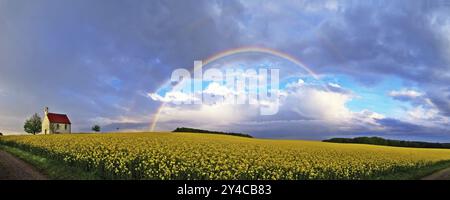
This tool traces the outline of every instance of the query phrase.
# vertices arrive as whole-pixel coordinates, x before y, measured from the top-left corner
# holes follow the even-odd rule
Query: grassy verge
[[[417,169],[400,172],[395,173],[395,174],[383,176],[378,178],[380,180],[420,180],[420,179],[439,171],[448,168],[450,168],[450,161],[441,161],[427,167],[419,168]]]
[[[40,171],[44,174],[51,179],[58,180],[94,180],[103,179],[95,173],[85,171],[75,167],[68,166],[63,163],[59,161],[53,160],[34,154],[28,152],[17,148],[4,145],[0,145],[0,149],[5,151],[13,155],[34,166]]]

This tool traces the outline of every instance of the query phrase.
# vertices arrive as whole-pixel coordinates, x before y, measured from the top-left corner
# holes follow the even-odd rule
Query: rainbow
[[[253,46],[249,47],[244,47],[232,49],[220,52],[207,58],[207,59],[203,60],[203,67],[217,60],[230,56],[238,54],[247,53],[260,53],[269,54],[289,61],[298,66],[304,70],[310,75],[317,80],[319,80],[319,76],[302,62],[298,59],[291,55],[273,49],[262,47],[258,47]],[[161,106],[157,110],[155,114],[151,123],[150,130],[152,132],[154,131],[159,118],[161,112],[165,106],[167,102],[163,102]],[[161,88],[164,85],[168,84],[166,83],[159,87]],[[194,66],[191,70],[195,70]]]

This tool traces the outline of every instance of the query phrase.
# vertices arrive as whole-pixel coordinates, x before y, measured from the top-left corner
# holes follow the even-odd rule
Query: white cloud
[[[328,83],[328,85],[335,88],[340,88],[338,89],[342,88],[339,84],[333,83]]]
[[[354,112],[353,119],[357,122],[359,122],[371,126],[372,129],[378,130],[382,130],[385,128],[376,121],[378,120],[387,118],[383,115],[366,109],[359,112]]]
[[[327,90],[312,84],[307,84],[301,79],[287,84],[285,88],[280,91],[279,112],[272,116],[259,116],[259,107],[271,105],[271,102],[264,102],[258,105],[231,105],[227,104],[177,105],[170,104],[161,110],[156,130],[170,130],[179,126],[185,126],[216,130],[249,132],[256,135],[265,137],[271,134],[276,134],[283,132],[281,137],[294,138],[301,138],[305,136],[313,138],[320,138],[332,134],[342,135],[348,133],[352,134],[359,133],[381,132],[386,131],[388,127],[382,123],[384,119],[388,119],[391,117],[369,110],[364,110],[356,112],[349,109],[346,104],[355,97],[352,92],[345,93]],[[449,122],[447,118],[443,118],[429,100],[420,91],[402,89],[398,91],[391,91],[390,96],[416,98],[420,102],[424,102],[423,106],[408,110],[398,120],[404,121],[431,127],[440,127],[444,124]],[[204,90],[211,94],[227,96],[235,93],[231,90],[218,84],[212,84]],[[342,86],[330,83],[328,86],[337,88]]]
[[[161,111],[157,127],[158,130],[170,130],[178,126],[189,126],[210,129],[217,129],[230,128],[236,130],[257,130],[266,131],[272,128],[276,128],[276,124],[282,125],[279,129],[301,132],[299,133],[290,133],[295,135],[307,130],[313,133],[323,132],[328,134],[334,131],[348,131],[354,129],[354,125],[362,126],[377,130],[383,129],[376,121],[386,117],[378,113],[367,110],[359,112],[352,112],[347,108],[346,103],[351,100],[352,95],[348,94],[324,90],[316,86],[306,84],[302,79],[288,84],[286,88],[280,92],[280,104],[279,113],[273,116],[263,116],[259,115],[259,106],[268,106],[271,102],[264,103],[257,105],[235,105],[219,104],[209,105],[205,104],[199,105],[168,105]],[[218,90],[210,92],[215,94],[226,95],[233,92],[224,88],[219,85],[213,85],[205,90],[216,88]],[[257,129],[258,124],[262,125],[267,124],[274,124],[274,127],[268,127],[264,126],[267,130]],[[300,123],[306,127],[298,127]],[[318,129],[313,131],[314,127]]]
[[[413,108],[408,111],[407,112],[408,116],[412,118],[414,121],[421,120],[429,120],[434,119],[438,116],[439,112],[437,109],[431,108],[425,108],[422,106],[418,106],[414,108]]]
[[[423,93],[413,90],[407,89],[401,89],[403,90],[395,91],[391,91],[389,94],[389,96],[394,97],[403,97],[416,98],[424,95],[423,94]]]
[[[437,107],[431,104],[422,104],[424,105],[419,105],[409,109],[405,110],[405,115],[402,120],[410,122],[416,124],[418,124],[429,127],[436,127],[447,128],[449,123],[450,123],[450,118],[445,116],[446,115],[442,115]]]
[[[285,100],[282,104],[293,110],[303,116],[318,119],[323,119],[333,121],[338,121],[347,120],[351,117],[351,113],[345,105],[351,98],[351,96],[344,94],[326,91],[302,85],[301,85],[289,93]]]
[[[171,92],[167,92],[164,96],[162,96],[156,93],[148,93],[147,96],[151,98],[151,99],[155,101],[166,102],[170,102],[174,103],[179,102],[190,102],[198,99],[196,98],[198,97],[194,97],[193,94],[186,93],[177,91],[169,91]]]
[[[214,82],[210,84],[209,84],[205,90],[202,92],[205,94],[221,96],[226,97],[231,95],[235,95],[236,93],[234,90],[230,89],[227,87],[218,83]]]
[[[287,89],[292,89],[303,86],[305,83],[305,81],[301,79],[298,79],[297,82],[288,83],[286,86]]]
[[[167,106],[162,109],[158,120],[159,124],[157,128],[159,130],[170,130],[178,126],[204,127],[211,128],[215,128],[219,126],[224,126],[239,122],[244,121],[248,118],[258,112],[257,107],[254,106],[240,105],[216,104],[212,105],[203,104],[198,106],[194,105]]]
[[[400,120],[414,124],[416,124],[430,128],[434,128],[438,127],[444,129],[448,128],[448,125],[450,121],[448,117],[441,113],[439,109],[433,102],[430,98],[429,95],[415,90],[409,89],[403,89],[396,91],[392,91],[388,94],[395,99],[406,102],[410,102],[410,106],[407,106],[399,117]]]

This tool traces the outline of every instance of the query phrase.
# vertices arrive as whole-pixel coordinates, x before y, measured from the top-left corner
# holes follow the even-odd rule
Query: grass
[[[94,172],[87,172],[76,167],[67,166],[65,163],[34,154],[17,148],[4,145],[0,145],[0,149],[5,151],[30,164],[34,166],[42,173],[52,180],[98,180],[102,178]]]
[[[419,180],[434,173],[447,168],[450,168],[450,161],[441,161],[429,166],[423,168],[415,169],[408,171],[399,172],[394,174],[390,175],[383,176],[378,178],[378,180]]]

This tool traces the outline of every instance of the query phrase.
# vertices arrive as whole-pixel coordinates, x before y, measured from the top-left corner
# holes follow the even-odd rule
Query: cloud
[[[425,120],[433,120],[439,117],[439,112],[437,109],[433,109],[425,108],[422,106],[417,106],[419,107],[415,107],[407,112],[410,117],[414,119]]]
[[[329,84],[325,87],[330,91],[334,91],[333,92],[345,94],[352,95],[352,92],[349,90],[344,88],[338,84],[336,83],[327,83]]]
[[[418,106],[435,107],[434,105],[428,97],[423,93],[415,90],[409,89],[401,89],[403,90],[393,91],[389,92],[389,96],[396,100],[405,102],[409,102],[413,104],[414,106]]]
[[[125,122],[121,123],[111,123],[101,127],[101,130],[104,132],[141,132],[144,130],[148,130],[149,126],[149,123],[145,122],[138,122],[134,123],[130,122]],[[90,132],[90,130],[86,130],[86,132]]]
[[[232,95],[236,95],[237,93],[237,92],[231,89],[216,82],[212,82],[214,83],[210,83],[203,92],[204,94],[218,96],[226,97]]]
[[[310,118],[317,118],[331,120],[343,120],[347,119],[350,115],[350,111],[346,108],[345,104],[351,99],[351,96],[344,94],[322,90],[317,89],[313,87],[300,84],[295,87],[291,85],[288,91],[288,95],[285,99],[282,104],[286,105],[290,108],[287,108],[303,116]]]
[[[194,95],[190,93],[186,93],[177,91],[169,91],[171,92],[167,92],[164,96],[162,96],[156,93],[148,93],[148,97],[155,101],[175,103],[192,102],[198,99],[199,98],[194,97]]]
[[[204,104],[202,105],[194,105],[172,106],[166,106],[161,111],[158,120],[158,130],[171,130],[179,126],[196,127],[208,129],[219,129],[224,126],[229,126],[234,123],[242,121],[258,113],[258,108],[253,106],[249,107],[242,105],[215,104],[213,105]]]
[[[353,120],[357,121],[357,122],[371,126],[371,127],[379,130],[383,130],[385,128],[377,121],[387,118],[383,115],[366,109],[359,112],[354,112],[353,115]]]
[[[423,96],[423,94],[417,91],[413,90],[409,90],[403,89],[404,90],[396,91],[391,91],[389,94],[390,96],[400,100],[408,100],[416,98]]]
[[[429,91],[428,96],[430,100],[436,107],[442,115],[444,115],[448,117],[450,117],[450,90],[448,86],[444,86],[436,87],[437,86],[430,88]]]
[[[54,112],[68,113],[74,123],[74,131],[81,130],[91,126],[90,119],[98,117],[112,118],[122,115],[151,115],[160,106],[141,95],[141,91],[155,91],[166,79],[175,68],[192,66],[193,60],[204,58],[216,52],[233,47],[239,32],[239,26],[235,21],[240,18],[240,3],[235,1],[218,2],[206,1],[135,1],[131,2],[115,1],[78,1],[74,2],[47,0],[37,2],[29,2],[3,1],[0,7],[0,66],[0,84],[4,90],[10,91],[8,97],[0,102],[1,115],[11,115],[23,120],[29,113],[40,112],[44,106],[49,106]],[[21,120],[1,125],[12,130],[21,131]]]
[[[450,22],[448,9],[445,5],[431,6],[424,1],[361,1],[311,0],[266,2],[229,0],[225,1],[187,0],[182,2],[169,0],[158,1],[73,1],[42,0],[38,2],[4,1],[0,3],[0,98],[0,127],[11,132],[21,131],[23,120],[35,112],[41,113],[44,106],[49,106],[52,111],[69,114],[74,124],[74,131],[88,129],[97,120],[112,128],[120,124],[130,129],[143,129],[162,102],[172,102],[191,98],[181,93],[167,93],[163,96],[156,92],[170,77],[170,73],[177,68],[191,68],[194,60],[205,59],[219,52],[244,46],[259,46],[276,49],[300,60],[317,74],[330,76],[343,75],[350,77],[369,90],[384,81],[400,78],[403,88],[389,88],[389,92],[374,95],[389,96],[398,101],[404,106],[402,116],[391,116],[388,110],[383,116],[371,110],[352,111],[347,106],[359,92],[344,83],[332,80],[320,87],[309,85],[306,79],[290,83],[284,92],[278,116],[259,117],[256,106],[223,107],[219,105],[197,106],[187,106],[182,110],[169,106],[164,119],[168,127],[184,121],[201,126],[212,126],[224,129],[241,129],[268,137],[276,131],[280,137],[303,136],[307,138],[320,138],[331,135],[369,133],[386,134],[390,131],[406,134],[416,128],[426,135],[432,131],[449,133],[450,104]],[[206,92],[221,96],[230,96],[232,92],[212,84]],[[292,70],[281,71],[293,76]],[[251,60],[255,57],[249,56],[240,60]],[[127,121],[123,117],[136,120]]]
[[[413,90],[403,89],[398,91],[392,91],[388,94],[393,98],[400,101],[410,103],[410,106],[404,108],[404,114],[397,120],[401,120],[405,121],[410,124],[414,124],[418,126],[423,126],[432,129],[439,128],[441,132],[449,132],[448,127],[450,120],[450,118],[444,113],[440,107],[438,107],[435,100],[427,94]]]
[[[317,11],[303,15],[299,13],[284,11],[261,16],[265,21],[266,29],[259,30],[262,34],[267,35],[265,42],[278,44],[280,48],[284,49],[302,59],[317,71],[327,73],[342,73],[350,75],[365,84],[375,84],[387,76],[397,76],[410,81],[437,83],[441,84],[449,81],[448,76],[443,76],[443,72],[449,71],[448,64],[448,45],[449,37],[447,28],[440,28],[449,25],[448,14],[444,11],[445,7],[441,9],[426,6],[421,2],[412,3],[408,1],[393,1],[380,4],[373,1],[366,2],[346,1],[339,1],[338,11],[326,9],[326,1],[319,1]],[[285,31],[286,24],[276,22],[282,17],[291,18],[297,17],[303,19],[288,25],[298,28],[291,31]],[[296,40],[291,40],[287,43],[275,42],[283,37],[288,38],[296,37]],[[286,7],[294,8],[300,10],[295,3],[286,3]],[[275,40],[270,37],[281,36]]]
[[[153,116],[149,115],[135,116],[137,115],[130,116],[124,115],[125,116],[102,117],[98,117],[90,119],[89,123],[93,125],[95,124],[100,126],[103,132],[117,132],[144,131],[149,130],[151,120]],[[84,127],[79,129],[82,132],[91,132],[91,127]]]
[[[330,91],[310,83],[306,83],[301,78],[300,79],[287,83],[285,89],[281,89],[279,111],[276,115],[265,116],[259,114],[259,105],[208,104],[196,105],[177,105],[169,104],[161,110],[157,126],[157,130],[171,130],[179,126],[196,127],[207,129],[230,131],[246,131],[256,136],[265,137],[302,138],[306,137],[318,139],[323,138],[331,134],[347,134],[362,130],[380,130],[381,125],[376,120],[385,118],[383,115],[367,110],[359,112],[353,112],[348,109],[346,104],[354,97],[348,93]],[[227,89],[216,91],[228,91],[220,94],[233,94]],[[216,85],[212,87],[220,88],[225,86]]]

